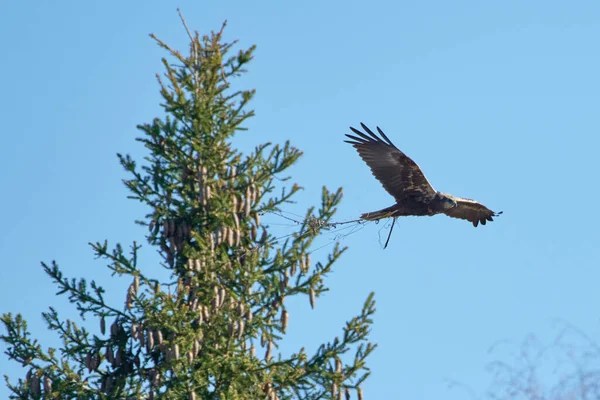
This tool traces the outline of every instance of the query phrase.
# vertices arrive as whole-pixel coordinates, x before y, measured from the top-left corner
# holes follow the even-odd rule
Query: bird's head
[[[443,194],[440,193],[442,202],[442,208],[446,211],[454,208],[457,207],[457,202],[450,196]]]

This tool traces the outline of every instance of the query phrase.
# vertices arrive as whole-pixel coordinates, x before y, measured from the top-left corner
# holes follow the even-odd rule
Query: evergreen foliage
[[[124,182],[131,192],[131,198],[146,204],[150,212],[139,224],[149,227],[148,242],[161,254],[162,266],[170,271],[171,281],[161,283],[138,263],[139,244],[134,243],[129,250],[105,242],[91,243],[95,256],[107,261],[112,274],[132,280],[123,307],[105,301],[105,290],[93,281],[66,278],[55,262],[41,265],[86,321],[98,321],[87,328],[61,316],[52,306],[43,316],[50,331],[56,332],[63,342],[60,349],[45,348],[32,337],[22,316],[8,313],[1,316],[7,332],[0,337],[7,345],[7,356],[26,367],[26,377],[7,384],[14,399],[320,399],[363,398],[360,385],[369,373],[364,361],[376,346],[367,340],[375,304],[371,294],[360,313],[346,324],[341,335],[323,344],[311,355],[303,348],[286,358],[277,351],[290,317],[285,301],[293,296],[305,296],[311,306],[327,288],[325,279],[345,249],[336,244],[323,261],[310,260],[312,242],[326,229],[342,197],[341,189],[331,192],[324,187],[319,207],[307,209],[305,221],[288,238],[278,239],[260,220],[265,213],[281,211],[302,187],[282,181],[280,177],[302,154],[288,142],[282,145],[259,144],[251,154],[243,154],[231,146],[234,136],[244,130],[243,123],[254,114],[247,106],[255,91],[234,89],[232,84],[253,58],[254,47],[234,52],[235,42],[225,43],[222,30],[203,37],[186,29],[190,39],[189,53],[185,56],[151,34],[170,56],[162,61],[166,72],[158,78],[166,117],[138,127],[149,155],[140,164],[127,154],[118,157],[129,176]]]

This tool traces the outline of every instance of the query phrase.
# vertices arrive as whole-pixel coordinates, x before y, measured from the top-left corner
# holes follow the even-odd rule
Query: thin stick
[[[392,223],[392,225],[389,232],[388,237],[384,246],[384,249],[386,249],[390,240],[393,229],[395,224],[396,218],[397,217],[394,217]]]
[[[337,222],[332,222],[326,223],[323,221],[313,217],[317,221],[321,221],[317,224],[322,227],[332,227],[335,229],[337,225],[344,225],[352,223],[364,223],[369,221],[358,218],[360,219]],[[280,212],[274,211],[265,211],[262,213],[270,213],[281,217],[297,224],[301,224],[302,222],[293,218],[288,217],[284,215]],[[294,215],[298,215],[289,212],[287,213]],[[308,222],[310,226],[310,216]]]
[[[188,27],[184,18],[179,8],[177,8],[177,11],[181,20],[188,35],[192,43],[194,42],[194,38],[192,36],[191,32]]]

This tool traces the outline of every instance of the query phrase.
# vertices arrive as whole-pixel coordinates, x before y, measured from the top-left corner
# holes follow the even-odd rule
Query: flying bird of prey
[[[378,211],[362,214],[361,218],[367,220],[377,220],[389,217],[395,218],[401,216],[430,216],[443,213],[451,217],[469,221],[476,227],[480,224],[485,225],[487,221],[493,221],[493,217],[500,215],[502,212],[495,213],[480,203],[470,199],[456,197],[451,195],[436,191],[429,182],[418,165],[394,145],[378,126],[377,130],[381,137],[372,132],[368,127],[360,123],[366,134],[350,126],[355,135],[345,134],[350,140],[344,141],[351,144],[370,168],[373,174],[380,182],[388,193],[392,195],[396,201],[395,205]]]

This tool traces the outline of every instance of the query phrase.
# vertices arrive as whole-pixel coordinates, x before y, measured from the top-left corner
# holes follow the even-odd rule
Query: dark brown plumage
[[[373,174],[381,183],[387,192],[395,198],[396,204],[382,210],[361,215],[361,218],[368,220],[377,220],[388,217],[433,215],[443,213],[451,217],[470,221],[476,228],[479,223],[484,225],[503,212],[496,213],[476,201],[457,197],[436,191],[429,182],[418,165],[395,146],[378,126],[379,137],[366,126],[361,123],[364,133],[354,128],[349,127],[355,135],[347,134],[346,142],[351,144],[370,168]]]

